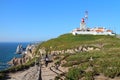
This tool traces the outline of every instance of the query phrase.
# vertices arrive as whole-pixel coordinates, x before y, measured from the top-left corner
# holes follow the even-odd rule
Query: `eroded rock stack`
[[[34,57],[35,47],[35,45],[28,45],[25,52],[21,58],[15,58],[15,57],[10,61],[7,63],[13,66],[20,65],[24,64],[30,60]]]

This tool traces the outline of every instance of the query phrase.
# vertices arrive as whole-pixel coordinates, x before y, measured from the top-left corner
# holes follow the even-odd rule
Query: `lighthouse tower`
[[[80,28],[82,30],[86,30],[86,26],[85,19],[83,18],[81,19]]]
[[[85,15],[84,18],[81,19],[80,26],[81,31],[82,30],[86,30],[87,29],[86,26],[85,20],[88,21],[88,11],[85,11]]]

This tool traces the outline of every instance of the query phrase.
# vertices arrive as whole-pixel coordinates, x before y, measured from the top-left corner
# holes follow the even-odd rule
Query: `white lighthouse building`
[[[80,27],[72,30],[72,33],[73,35],[77,35],[77,34],[91,34],[91,35],[115,35],[112,30],[110,30],[103,27],[95,27],[95,28],[89,28],[86,26],[85,19],[86,19],[86,17],[81,19],[81,22],[80,22]],[[88,18],[88,15],[87,15],[87,18]],[[87,13],[88,14],[88,13]]]
[[[80,25],[80,29],[82,30],[86,30],[86,24],[84,18],[82,18]]]

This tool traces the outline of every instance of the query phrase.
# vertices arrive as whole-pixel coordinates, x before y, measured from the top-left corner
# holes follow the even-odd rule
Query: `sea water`
[[[2,70],[6,69],[10,67],[11,66],[7,64],[12,58],[17,57],[21,57],[21,55],[20,54],[16,54],[16,49],[19,44],[23,45],[24,48],[30,43],[26,42],[21,42],[23,43],[15,42],[0,42],[0,70]]]

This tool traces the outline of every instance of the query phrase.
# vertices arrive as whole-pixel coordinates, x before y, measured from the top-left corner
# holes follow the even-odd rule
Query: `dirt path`
[[[54,80],[55,76],[57,76],[57,75],[53,70],[52,72],[51,67],[54,65],[51,63],[50,62],[46,68],[44,65],[42,65],[41,70],[41,74],[42,80]]]
[[[17,73],[10,73],[8,74],[9,78],[9,79],[6,80],[38,80],[39,76],[39,72],[40,70],[39,66],[35,65],[37,66],[30,67],[28,70],[16,72]]]
[[[42,67],[36,65],[32,67],[31,67],[28,69],[24,71],[19,71],[15,73],[9,73],[8,75],[9,79],[6,80],[39,80],[40,70],[41,72],[41,76],[42,80],[54,80],[56,76],[60,75],[62,73],[67,71],[68,69],[69,68],[64,68],[60,66],[59,69],[56,69],[53,62],[51,62],[51,64],[50,62],[46,68],[45,65],[40,66]],[[40,69],[41,67],[41,71]]]
[[[59,67],[59,69],[56,69],[53,63],[48,63],[50,64],[46,67],[43,65],[41,68],[41,72],[42,80],[54,80],[56,76],[61,74],[62,73],[67,71],[69,69],[62,68],[64,67]]]

